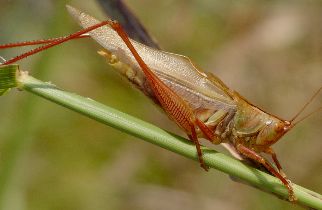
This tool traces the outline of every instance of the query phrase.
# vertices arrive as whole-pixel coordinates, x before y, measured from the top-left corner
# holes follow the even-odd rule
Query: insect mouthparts
[[[284,130],[285,132],[291,129],[294,125],[295,124],[293,124],[289,121],[284,121]]]

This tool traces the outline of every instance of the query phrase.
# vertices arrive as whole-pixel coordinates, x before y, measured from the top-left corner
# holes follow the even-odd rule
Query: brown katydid
[[[69,6],[68,10],[72,15],[85,29],[66,37],[22,43],[3,45],[0,48],[4,48],[37,44],[47,44],[36,49],[16,57],[2,64],[9,64],[36,53],[69,40],[90,36],[106,49],[98,52],[109,60],[107,61],[116,68],[141,90],[163,108],[169,117],[181,128],[186,132],[190,140],[195,143],[200,164],[206,171],[208,169],[203,160],[198,138],[204,138],[215,144],[224,143],[241,155],[263,165],[268,171],[281,180],[288,190],[290,200],[296,199],[291,185],[282,171],[276,155],[271,146],[300,121],[294,122],[297,117],[321,90],[321,87],[314,96],[292,120],[287,121],[267,113],[250,103],[233,90],[227,87],[221,80],[211,73],[206,73],[195,67],[187,57],[166,52],[151,48],[129,39],[119,23],[109,20],[102,22]],[[259,154],[266,153],[271,155],[276,167]]]

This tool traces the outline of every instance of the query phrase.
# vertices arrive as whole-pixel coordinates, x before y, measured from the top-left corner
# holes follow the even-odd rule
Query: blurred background
[[[301,209],[295,206],[248,186],[234,182],[225,174],[214,169],[207,173],[200,168],[198,163],[177,155],[89,119],[29,93],[13,90],[0,98],[0,204],[2,209],[18,210],[27,209],[73,209],[77,210],[94,209],[172,210],[213,209]],[[229,86],[263,109],[284,119],[291,119],[322,83],[322,2],[318,0],[296,1],[277,1],[251,0],[238,2],[201,0],[197,1],[174,0],[151,1],[147,0],[127,0],[127,4],[163,48],[168,51],[189,56],[200,67],[217,75]],[[174,132],[184,135],[144,96],[129,85],[127,81],[114,72],[96,52],[100,47],[89,39],[69,42],[19,62],[22,68],[38,79],[50,81],[64,89],[93,99]],[[0,0],[0,43],[5,43],[62,36],[79,30],[78,26],[66,12],[65,4],[70,4],[103,20],[105,14],[97,1],[73,0]],[[322,116],[321,111],[300,124],[273,146],[288,176],[294,182],[317,192],[322,193],[322,160],[321,156]],[[29,48],[0,51],[0,55],[9,58]],[[308,111],[322,105],[321,93]],[[225,152],[219,145],[213,148]]]

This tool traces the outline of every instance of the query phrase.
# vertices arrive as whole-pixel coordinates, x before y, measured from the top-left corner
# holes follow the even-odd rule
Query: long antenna
[[[318,112],[322,110],[322,106],[318,108],[310,113],[303,117],[293,124],[293,127],[299,123],[300,122],[304,120],[313,115],[313,114]]]
[[[300,110],[290,121],[291,122],[292,122],[306,109],[317,96],[322,89],[322,86],[321,86],[310,99]],[[320,110],[322,107],[319,108],[306,116],[299,121],[301,121],[309,116],[310,116],[314,113]],[[297,124],[299,122],[298,120]]]

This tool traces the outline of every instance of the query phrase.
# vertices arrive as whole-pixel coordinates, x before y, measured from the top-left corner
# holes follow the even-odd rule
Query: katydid
[[[195,145],[201,167],[208,170],[202,156],[202,151],[200,147],[199,138],[203,138],[214,144],[223,144],[242,158],[250,159],[262,165],[285,185],[289,193],[289,200],[296,200],[291,183],[287,179],[272,147],[275,143],[305,117],[295,122],[298,116],[321,91],[322,87],[317,91],[311,99],[292,120],[285,120],[264,111],[249,102],[238,93],[228,87],[217,77],[210,73],[204,72],[195,66],[187,57],[151,48],[129,38],[118,22],[110,20],[102,22],[70,6],[67,6],[69,12],[84,29],[69,36],[47,40],[43,40],[4,45],[0,46],[0,49],[4,48],[37,44],[45,44],[40,47],[2,63],[9,64],[46,49],[72,39],[90,37],[97,41],[104,49],[98,52],[114,67],[131,82],[165,111],[169,118],[175,122],[188,136]],[[261,152],[271,155],[275,166],[262,156]]]

